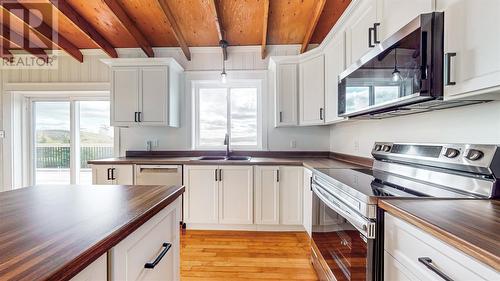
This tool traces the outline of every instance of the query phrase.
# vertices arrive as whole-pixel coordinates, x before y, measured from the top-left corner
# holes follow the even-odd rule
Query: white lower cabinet
[[[219,223],[224,224],[253,224],[253,166],[219,166]]]
[[[104,254],[96,260],[91,264],[89,265],[70,280],[73,281],[107,281],[107,268],[108,270],[107,261],[107,254]]]
[[[255,172],[254,180],[255,184],[255,224],[279,224],[279,199],[280,187],[278,175],[279,171],[279,166],[256,166],[254,170]]]
[[[302,202],[303,184],[303,167],[287,166],[280,166],[279,172],[280,190],[280,224],[289,225],[302,225],[302,208],[303,200]]]
[[[438,271],[447,276],[452,280],[458,281],[483,280],[500,280],[500,274],[494,269],[459,250],[417,227],[387,213],[385,215],[384,238],[384,272],[385,280],[402,280],[441,281],[444,279],[436,273]],[[427,267],[424,263],[428,263]]]
[[[313,196],[311,188],[312,176],[312,171],[304,167],[303,180],[303,225],[310,238],[312,234],[312,198]]]
[[[134,166],[130,164],[113,165],[99,164],[92,164],[92,183],[98,185],[134,185]]]
[[[219,198],[218,193],[218,179],[217,181],[218,166],[207,165],[185,166],[184,167],[184,184],[186,188],[184,195],[184,221],[188,223],[218,223],[218,202]]]
[[[149,220],[114,247],[108,253],[110,256],[110,280],[130,281],[135,280],[155,280],[176,281],[180,280],[180,251],[179,222],[181,219],[181,198],[179,198]]]
[[[188,223],[215,224],[253,224],[253,166],[216,166],[194,165],[184,167],[184,184],[186,187],[184,210],[184,220]]]

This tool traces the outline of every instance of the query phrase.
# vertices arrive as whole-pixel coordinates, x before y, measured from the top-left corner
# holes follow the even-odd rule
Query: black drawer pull
[[[149,262],[144,265],[144,268],[148,269],[152,269],[157,265],[170,249],[172,245],[171,243],[165,243],[167,242],[163,243],[162,247],[164,247],[164,248],[161,252],[156,258],[153,262]]]
[[[444,280],[449,281],[453,281],[453,279],[448,276],[440,270],[432,263],[432,259],[431,259],[428,257],[422,257],[418,258],[418,261],[426,266],[427,268],[435,273]]]

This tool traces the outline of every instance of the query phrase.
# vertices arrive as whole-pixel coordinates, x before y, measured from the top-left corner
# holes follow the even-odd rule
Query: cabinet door
[[[325,81],[324,76],[324,59],[323,54],[303,62],[300,65],[300,125],[316,125],[324,123],[324,85]]]
[[[288,126],[297,125],[298,121],[297,114],[298,106],[297,108],[298,92],[298,79],[297,64],[293,63],[277,65],[276,82],[276,122],[277,126]]]
[[[445,54],[455,53],[457,55],[450,58],[450,79],[455,85],[445,84],[445,98],[464,97],[470,97],[480,91],[500,90],[500,18],[499,14],[500,8],[500,0],[483,0],[479,2],[472,0],[437,0],[437,10],[444,10],[445,44]]]
[[[377,19],[380,25],[377,29],[378,34],[377,34],[381,41],[386,39],[402,27],[407,24],[419,15],[423,13],[429,13],[435,10],[434,0],[414,0],[410,1],[400,0],[377,0]]]
[[[377,18],[376,15],[377,7],[377,0],[363,0],[350,17],[350,19],[346,25],[346,58],[347,66],[351,65],[372,48],[369,45],[369,28],[373,28]],[[371,43],[374,43],[373,32],[372,34]]]
[[[339,32],[332,40],[330,44],[326,46],[325,51],[325,123],[333,123],[342,121],[347,119],[338,116],[338,76],[345,68],[345,35],[343,32]]]
[[[312,192],[311,187],[312,175],[312,171],[306,168],[304,168],[303,183],[303,224],[306,231],[309,235],[310,238],[312,234]]]
[[[112,113],[111,111],[112,120],[111,125],[116,126],[127,126],[136,124],[135,119],[135,112],[139,111],[139,69],[135,67],[113,67],[111,73],[112,71]]]
[[[219,166],[220,171],[219,176],[219,222],[223,224],[253,224],[253,166],[245,166]]]
[[[77,274],[77,275],[70,279],[70,281],[107,281],[107,254],[105,253],[100,257],[89,265],[84,269]]]
[[[134,183],[134,169],[133,165],[113,165],[114,171],[113,170],[113,175],[115,179],[113,183],[113,184],[122,185],[133,185]]]
[[[275,166],[256,166],[254,171],[255,177],[255,224],[279,224],[279,184],[278,173],[279,167]]]
[[[402,265],[389,254],[385,251],[384,252],[384,279],[386,280],[403,281],[418,281],[420,280],[415,277],[414,277],[408,269]]]
[[[184,195],[184,218],[187,223],[218,223],[218,181],[216,181],[216,174],[218,170],[218,166],[209,166],[184,166],[184,184],[186,188]]]
[[[160,66],[158,67],[146,67],[141,69],[142,89],[139,101],[139,105],[141,117],[141,124],[148,125],[167,125],[168,91],[168,69],[164,66]]]
[[[179,223],[181,216],[181,199],[179,198],[149,220],[110,250],[112,264],[111,265],[111,281],[161,280],[172,281],[176,281],[180,280],[180,258]],[[153,262],[163,252],[169,249],[154,268],[145,268],[145,264]],[[166,243],[170,244],[170,248],[167,244]]]
[[[110,185],[114,184],[114,182],[111,178],[111,172],[112,166],[110,165],[94,165],[96,164],[92,165],[92,184],[99,185]]]
[[[280,190],[280,223],[287,225],[302,225],[302,207],[303,203],[302,199],[303,183],[303,167],[284,166],[280,166],[279,170]]]

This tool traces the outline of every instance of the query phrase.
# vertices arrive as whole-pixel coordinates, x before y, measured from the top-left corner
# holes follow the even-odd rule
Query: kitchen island
[[[154,274],[154,270],[144,273],[145,263],[153,260],[163,252],[167,252],[165,245],[170,244],[170,252],[157,268],[166,268],[166,263],[173,264],[167,268],[179,271],[179,244],[178,227],[181,216],[181,196],[184,191],[184,186],[82,186],[67,185],[63,186],[36,186],[0,193],[0,280],[70,280],[98,260],[104,264],[104,281],[108,276],[113,280],[130,273],[129,270],[137,270],[133,274]],[[132,264],[124,268],[122,262],[128,258],[126,249],[137,257],[142,256],[146,259],[136,266]],[[137,259],[131,259],[126,262],[134,263]],[[135,248],[129,247],[132,243]]]

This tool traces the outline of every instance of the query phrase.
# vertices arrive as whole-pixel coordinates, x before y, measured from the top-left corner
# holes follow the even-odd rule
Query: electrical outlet
[[[0,138],[5,138],[5,131],[4,130],[0,130]]]
[[[294,139],[290,140],[290,148],[296,148],[296,141],[297,140]]]

